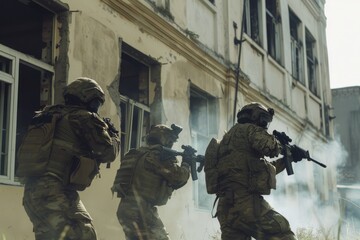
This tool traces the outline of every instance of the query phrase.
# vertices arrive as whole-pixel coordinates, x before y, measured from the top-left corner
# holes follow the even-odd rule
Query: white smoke
[[[310,239],[356,239],[354,238],[339,238],[339,236],[345,236],[341,229],[344,225],[341,216],[339,203],[341,198],[336,186],[337,186],[336,178],[337,168],[345,163],[347,153],[338,138],[325,144],[321,143],[313,143],[310,152],[311,157],[319,162],[326,164],[326,169],[313,162],[304,160],[298,163],[293,163],[294,175],[288,176],[285,171],[278,175],[278,189],[272,192],[272,195],[265,197],[274,208],[289,220],[292,230],[296,233],[300,234],[305,232],[315,238]],[[358,229],[360,225],[357,225],[353,222],[354,229]],[[301,147],[301,143],[295,144]]]

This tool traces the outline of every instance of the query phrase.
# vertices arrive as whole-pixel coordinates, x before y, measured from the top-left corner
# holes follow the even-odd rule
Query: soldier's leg
[[[270,211],[260,218],[259,224],[259,228],[263,234],[263,239],[274,240],[295,240],[297,239],[291,229],[289,223],[286,218],[279,213],[273,210],[270,210]]]
[[[122,227],[125,234],[127,240],[135,240],[139,239],[146,240],[146,236],[148,235],[151,230],[146,219],[146,216],[149,211],[149,209],[146,203],[142,201],[136,201],[135,198],[129,197],[125,197],[127,198],[122,199],[120,203],[117,211],[117,215],[119,222]]]
[[[145,239],[153,240],[151,239],[164,240],[170,240],[170,239],[167,232],[165,227],[159,216],[157,208],[152,206],[153,207],[150,207],[148,212],[146,215],[146,223],[147,221],[149,227],[148,238]]]
[[[44,239],[48,240],[57,239],[84,239],[95,240],[97,239],[95,231],[92,224],[92,220],[79,199],[78,194],[74,191],[70,193],[64,191],[62,183],[49,177],[31,184],[26,184],[23,201],[24,208],[33,224],[36,239],[40,240]]]
[[[92,222],[92,218],[85,208],[78,195],[77,192],[73,192],[72,196],[68,196],[70,199],[70,207],[67,212],[67,217],[70,221],[71,224],[67,225],[68,231],[64,239],[78,239],[97,240],[97,235],[95,229]]]
[[[224,240],[251,240],[251,236],[243,231],[243,227],[247,225],[243,222],[241,217],[237,213],[242,210],[236,209],[236,206],[225,199],[220,198],[217,210],[217,217],[220,224],[221,230],[221,239]]]
[[[164,226],[160,219],[156,208],[148,204],[144,201],[139,200],[137,201],[133,198],[126,198],[121,200],[117,212],[117,216],[125,234],[127,240],[135,240],[139,239],[146,240],[168,240],[169,238]]]
[[[136,222],[140,221],[139,217],[138,208],[135,202],[127,201],[127,199],[123,198],[120,203],[117,210],[117,217],[120,224],[121,225],[127,240],[137,239],[137,236],[139,236],[138,227],[138,223]]]

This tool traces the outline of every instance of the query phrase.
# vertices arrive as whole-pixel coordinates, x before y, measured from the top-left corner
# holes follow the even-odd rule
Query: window
[[[8,82],[12,82],[10,77],[6,82],[6,74],[11,74],[12,70],[12,61],[0,55],[0,112],[2,113],[0,119],[0,176],[9,176],[10,161],[9,156],[10,156],[9,152],[10,148],[9,149],[10,133],[10,116],[11,110],[10,112],[11,102],[11,87],[12,85]]]
[[[150,111],[149,107],[140,103],[134,101],[126,97],[122,96],[121,97],[120,107],[121,111],[121,153],[122,155],[129,151],[132,148],[137,148],[143,145],[143,136],[148,132],[150,124]]]
[[[261,21],[260,16],[261,16],[260,5],[260,1],[258,0],[246,0],[245,5],[245,15],[244,32],[251,37],[254,41],[260,45],[262,44],[261,40],[260,29],[260,25]]]
[[[31,120],[35,111],[40,109],[43,105],[51,104],[51,91],[53,71],[53,67],[33,58],[4,46],[0,44],[0,117],[0,126],[1,130],[0,135],[0,182],[11,182],[15,181],[14,172],[16,166],[15,159],[15,154]]]
[[[120,97],[121,129],[121,155],[125,154],[130,148],[137,148],[143,145],[143,138],[148,131],[150,126],[149,88],[150,80],[153,73],[151,72],[159,71],[159,63],[133,48],[126,43],[122,43],[121,66],[121,72],[119,86]]]
[[[5,183],[14,183],[16,180],[14,175],[16,167],[15,155],[20,142],[26,131],[34,112],[44,106],[52,103],[52,82],[54,70],[50,64],[52,60],[52,51],[53,47],[52,42],[54,14],[32,1],[21,1],[5,0],[2,4],[0,10],[0,118],[0,182]],[[54,3],[54,7],[59,5]]]
[[[306,29],[305,35],[306,39],[306,49],[307,69],[307,74],[309,86],[309,90],[317,96],[319,96],[319,91],[317,79],[316,74],[317,60],[315,56],[315,50],[316,42],[314,38],[308,30]]]
[[[267,36],[267,42],[268,52],[272,58],[274,58],[277,62],[281,64],[282,63],[281,54],[281,19],[280,15],[279,10],[278,0],[266,0],[266,14]]]
[[[290,23],[290,29],[291,45],[292,67],[292,74],[293,78],[299,81],[303,84],[305,84],[304,80],[303,71],[303,50],[300,31],[301,23],[298,17],[290,10],[289,9]]]
[[[191,130],[192,144],[197,151],[197,153],[203,155],[209,142],[210,142],[211,137],[217,136],[218,125],[217,120],[218,116],[217,111],[217,102],[215,97],[213,97],[199,89],[193,86],[192,85],[190,92],[190,126]],[[199,177],[195,184],[194,191],[195,189],[195,194],[194,194],[196,206],[202,209],[209,209],[211,210],[214,198],[214,197],[206,193],[206,188],[204,172],[198,173]]]

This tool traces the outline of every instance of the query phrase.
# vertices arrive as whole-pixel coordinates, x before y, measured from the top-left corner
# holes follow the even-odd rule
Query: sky
[[[327,25],[326,29],[329,60],[330,82],[330,86],[332,89],[352,86],[360,86],[360,8],[360,0],[326,0],[325,7],[325,14],[327,18]]]

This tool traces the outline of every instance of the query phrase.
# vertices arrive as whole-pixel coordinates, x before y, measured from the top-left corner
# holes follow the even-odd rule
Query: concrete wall
[[[350,175],[341,179],[344,181],[343,183],[349,182],[359,181],[356,173],[358,172],[360,165],[360,156],[358,151],[359,147],[358,142],[360,138],[360,132],[358,128],[359,121],[358,117],[360,113],[360,86],[353,86],[355,87],[350,87],[334,89],[332,90],[332,94],[335,119],[334,120],[335,124],[334,124],[336,136],[338,137],[344,146],[348,154],[344,162],[341,163],[341,166],[345,168]]]
[[[122,0],[63,0],[69,7],[69,43],[60,43],[60,36],[56,35],[55,43],[68,44],[67,56],[69,65],[67,81],[71,81],[79,76],[87,76],[97,79],[106,93],[106,102],[99,114],[112,118],[116,126],[120,126],[119,113],[119,98],[116,86],[121,73],[120,62],[121,42],[125,42],[161,65],[160,82],[150,84],[151,106],[155,101],[154,85],[161,84],[163,124],[177,123],[184,128],[178,143],[173,148],[180,149],[181,144],[191,144],[191,133],[189,123],[189,87],[191,83],[217,99],[219,107],[218,139],[233,125],[233,113],[235,77],[234,67],[237,63],[238,47],[233,44],[234,33],[233,22],[241,26],[242,0],[217,1],[215,6],[204,0],[170,1],[170,16],[161,13],[163,1],[140,0]],[[290,73],[291,66],[289,52],[287,22],[283,20],[284,66],[280,65],[268,56],[265,48],[255,45],[248,36],[244,36],[245,42],[242,49],[241,68],[245,75],[241,75],[238,100],[236,107],[237,111],[246,102],[259,101],[275,109],[276,116],[270,130],[276,129],[287,132],[295,143],[315,154],[323,152],[326,141],[321,123],[320,109],[330,101],[325,97],[312,99],[306,87],[294,85]],[[210,211],[198,209],[194,203],[194,183],[190,180],[185,187],[176,191],[167,205],[159,208],[161,216],[170,234],[172,239],[211,239],[219,229],[217,219],[212,219]],[[109,170],[102,166],[100,179],[95,179],[90,188],[81,193],[81,197],[87,209],[92,216],[100,239],[124,239],[122,230],[116,218],[116,211],[119,199],[112,196],[110,190],[120,159],[116,159]],[[329,201],[336,182],[332,167],[316,175],[316,166],[303,162],[293,168],[301,173],[297,176],[287,177],[285,173],[279,176],[280,193],[269,201],[281,203],[282,193],[296,195],[292,199],[296,206],[301,206],[301,196],[291,189],[298,189],[297,182],[305,183],[309,195],[317,195],[320,191],[322,200]],[[21,205],[23,187],[0,185],[0,198],[0,232],[8,239],[33,239],[31,225]],[[321,20],[317,22],[319,12],[315,11],[301,1],[280,1],[285,20],[289,4],[299,15],[315,37],[322,39],[318,33],[324,31]],[[283,209],[290,220],[297,219],[291,215],[296,210]],[[326,75],[323,92],[329,92]],[[318,178],[327,186],[315,186]],[[320,159],[330,166],[332,159]],[[319,59],[326,68],[327,59]]]

